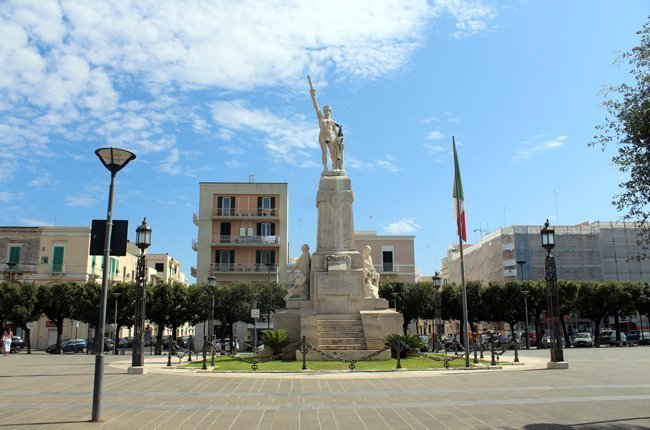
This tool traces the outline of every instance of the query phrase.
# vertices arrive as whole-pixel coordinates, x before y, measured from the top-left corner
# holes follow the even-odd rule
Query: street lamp
[[[525,329],[526,345],[526,349],[530,351],[530,344],[529,327],[528,316],[527,299],[529,292],[528,290],[522,290],[522,294],[524,295],[525,309]]]
[[[555,260],[551,252],[555,245],[555,233],[553,228],[549,227],[548,219],[541,230],[542,247],[547,250],[547,255],[545,259],[545,278],[547,286],[548,320],[550,324],[551,356],[551,361],[548,367],[557,368],[569,368],[565,365],[555,365],[555,363],[564,362],[563,351],[563,347],[561,339],[561,328],[559,318],[559,300],[557,288],[557,277]]]
[[[528,350],[530,349],[529,330],[528,320],[527,301],[527,297],[528,291],[521,291],[524,295],[525,307],[525,332],[526,342],[525,340],[526,349]],[[516,262],[519,267],[520,279],[523,283],[524,278],[524,274],[523,270],[527,260],[517,260]]]
[[[398,293],[396,292],[391,292],[392,297],[393,295],[394,303],[394,308],[396,312],[397,310],[397,299]]]
[[[215,297],[215,293],[216,279],[214,275],[210,274],[207,280],[209,289],[208,294],[208,303],[210,307],[210,311],[208,327],[208,341],[212,344],[214,330],[214,315]],[[213,344],[211,348],[212,351],[211,366],[215,366],[215,350]]]
[[[13,283],[12,282],[12,277],[13,269],[18,263],[11,261],[10,261],[6,263],[9,268],[9,284]]]
[[[112,294],[115,299],[114,321],[114,331],[115,331],[114,335],[115,339],[114,348],[114,355],[118,354],[117,350],[119,337],[118,339],[117,322],[118,300],[119,296],[123,293],[117,292],[112,293]]]
[[[136,295],[135,314],[131,372],[134,373],[144,373],[144,357],[145,341],[144,337],[145,327],[146,303],[146,286],[147,282],[146,257],[145,253],[147,249],[151,244],[151,240],[152,228],[148,225],[145,217],[141,225],[136,228],[136,245],[140,250],[137,263],[136,284]]]
[[[132,160],[136,158],[136,155],[129,151],[116,148],[100,148],[95,151],[101,162],[111,173],[105,234],[104,249],[104,262],[102,276],[102,285],[99,310],[98,331],[97,336],[98,342],[103,342],[105,331],[106,310],[108,289],[108,263],[110,256],[110,249],[112,229],[112,219],[114,192],[114,181],[116,174]],[[101,347],[96,348],[96,354],[94,374],[93,400],[91,421],[96,422],[101,420],[101,400],[103,387],[104,365],[104,349],[102,344]]]
[[[441,279],[438,272],[436,271],[433,277],[433,286],[436,292],[435,299],[435,337],[434,348],[437,352],[442,344],[441,340],[442,336],[441,310],[441,298],[440,293],[441,283]]]

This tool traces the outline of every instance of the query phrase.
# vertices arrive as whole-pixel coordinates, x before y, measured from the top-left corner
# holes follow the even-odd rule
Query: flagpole
[[[470,368],[469,340],[468,323],[467,295],[464,270],[464,263],[463,244],[460,218],[461,214],[460,209],[460,198],[456,198],[456,220],[459,243],[460,261],[462,296],[463,318],[463,325],[465,333],[464,339],[465,361],[465,367]],[[460,191],[459,189],[460,181],[455,181],[455,192],[457,196],[460,196]],[[456,157],[455,142],[455,136],[452,136],[452,142],[454,150],[454,154]],[[455,172],[455,177],[456,175],[458,172]],[[455,164],[455,170],[456,168],[456,162]]]

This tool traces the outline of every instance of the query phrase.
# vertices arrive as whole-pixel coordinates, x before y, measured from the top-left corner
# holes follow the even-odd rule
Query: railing
[[[213,216],[233,217],[277,217],[277,209],[251,208],[244,209],[236,208],[217,208],[213,209]]]
[[[273,265],[269,266],[263,263],[255,264],[233,263],[214,263],[210,265],[210,272],[244,272],[267,273],[273,273],[273,274],[277,272],[277,265]]]
[[[275,245],[280,243],[280,238],[277,236],[266,236],[256,235],[250,236],[228,235],[212,235],[212,244],[247,244],[270,245]]]

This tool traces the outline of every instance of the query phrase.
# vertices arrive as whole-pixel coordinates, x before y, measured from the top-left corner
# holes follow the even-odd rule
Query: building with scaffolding
[[[572,226],[554,226],[556,237],[556,246],[553,251],[556,261],[558,278],[573,280],[650,280],[650,260],[638,259],[644,252],[637,243],[638,228],[635,223],[623,222],[596,222]],[[477,244],[463,245],[465,280],[498,281],[543,279],[546,251],[541,247],[540,231],[542,226],[515,225],[499,229],[486,235]],[[448,246],[447,256],[442,260],[442,275],[443,283],[460,283],[460,256],[457,245]]]

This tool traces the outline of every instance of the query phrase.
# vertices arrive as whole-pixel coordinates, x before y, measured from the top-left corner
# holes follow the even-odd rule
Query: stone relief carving
[[[328,255],[325,261],[325,267],[323,267],[329,271],[334,270],[349,270],[351,266],[351,260],[349,256],[345,255]]]

